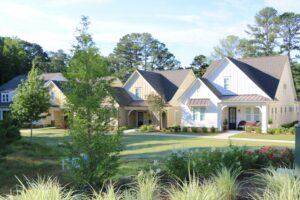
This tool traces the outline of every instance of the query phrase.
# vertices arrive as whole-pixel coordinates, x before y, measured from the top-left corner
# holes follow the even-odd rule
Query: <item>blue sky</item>
[[[52,50],[63,49],[68,51],[74,41],[74,32],[79,23],[81,15],[86,15],[90,17],[91,24],[90,29],[98,47],[103,55],[107,55],[112,52],[116,44],[123,35],[134,32],[149,32],[156,38],[167,45],[169,49],[184,66],[189,65],[195,55],[199,54],[210,55],[213,46],[217,45],[219,40],[230,34],[237,35],[241,37],[248,37],[244,31],[247,25],[254,23],[254,15],[262,8],[266,6],[271,6],[275,8],[280,12],[289,11],[300,12],[300,0],[182,0],[66,0],[0,0],[0,36],[16,36],[22,39],[40,44],[46,50]]]

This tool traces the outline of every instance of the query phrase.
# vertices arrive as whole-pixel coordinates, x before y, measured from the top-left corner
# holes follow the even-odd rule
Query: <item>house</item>
[[[181,107],[181,121],[180,125],[183,127],[215,127],[222,131],[224,122],[231,129],[236,129],[241,121],[254,123],[261,126],[263,132],[267,132],[268,122],[272,121],[271,127],[277,127],[285,123],[295,121],[300,119],[300,104],[297,98],[289,61],[287,56],[272,56],[265,57],[238,59],[227,57],[221,60],[212,62],[203,77],[195,79],[193,82],[180,97]]]
[[[118,126],[138,127],[144,124],[155,124],[158,128],[160,124],[159,117],[154,115],[149,111],[145,101],[149,94],[153,94],[160,95],[166,103],[165,111],[162,116],[162,122],[163,128],[180,125],[181,107],[179,100],[179,98],[196,79],[196,78],[192,70],[188,69],[181,70],[153,71],[153,72],[141,70],[134,71],[124,84],[122,87],[114,87],[118,110]]]
[[[42,119],[34,124],[46,125],[50,125],[54,126],[61,127],[65,126],[65,118],[62,109],[65,102],[65,96],[61,86],[63,81],[67,81],[66,80],[61,73],[47,73],[39,75],[45,81],[45,86],[49,88],[50,99],[49,112],[50,115],[43,119]],[[10,109],[10,105],[12,102],[14,94],[15,96],[15,91],[18,86],[22,81],[27,79],[27,75],[20,75],[3,84],[0,88],[0,97],[1,95],[0,104],[0,120],[4,119],[6,114]]]

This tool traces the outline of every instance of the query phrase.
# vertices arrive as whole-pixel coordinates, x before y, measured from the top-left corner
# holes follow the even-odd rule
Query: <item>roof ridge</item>
[[[283,55],[279,54],[281,55],[277,55],[265,56],[256,56],[252,57],[238,58],[234,58],[238,60],[250,59],[254,59],[267,58],[281,57],[285,57],[288,58],[288,56],[287,55]]]

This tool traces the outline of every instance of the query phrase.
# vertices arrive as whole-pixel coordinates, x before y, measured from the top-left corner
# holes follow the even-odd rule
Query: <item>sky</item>
[[[242,37],[247,37],[245,30],[248,24],[253,24],[255,14],[261,9],[267,6],[274,7],[280,13],[288,11],[296,12],[300,13],[300,0],[151,0],[34,0],[0,0],[0,36],[16,37],[31,42],[39,44],[47,51],[54,51],[62,49],[68,52],[75,40],[75,31],[79,24],[82,15],[88,16],[91,22],[90,31],[97,46],[103,55],[109,55],[113,50],[120,38],[128,33],[137,32],[147,32],[152,33],[153,37],[166,44],[170,52],[173,53],[183,66],[188,66],[196,55],[202,54],[208,56],[211,54],[213,47],[217,45],[220,39],[232,34]]]

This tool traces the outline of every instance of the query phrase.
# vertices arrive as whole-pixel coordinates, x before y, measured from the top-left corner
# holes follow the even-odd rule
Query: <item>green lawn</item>
[[[38,176],[48,176],[57,177],[64,184],[69,183],[70,179],[68,178],[67,173],[61,170],[61,160],[65,158],[64,149],[57,144],[69,139],[65,130],[59,129],[45,129],[41,130],[34,130],[33,134],[34,138],[33,144],[29,144],[29,137],[30,133],[22,129],[22,140],[15,142],[10,148],[10,152],[0,163],[0,194],[6,193],[18,183],[16,176],[24,180],[24,176],[31,178],[35,178]],[[174,151],[188,149],[198,149],[200,150],[210,148],[224,148],[231,144],[229,140],[215,139],[193,138],[173,136],[163,136],[155,135],[153,136],[145,134],[141,135],[127,135],[123,136],[124,151],[121,154],[120,169],[115,179],[136,174],[142,169],[149,169],[154,160],[158,160],[159,165],[162,167],[167,155]],[[295,147],[291,144],[278,143],[260,142],[235,141],[230,141],[235,145],[262,146],[266,145],[277,146],[286,146]]]
[[[282,140],[295,141],[295,135],[277,135],[263,134],[247,133],[240,133],[242,134],[238,134],[231,137],[234,138],[248,138],[261,139],[278,140]]]

